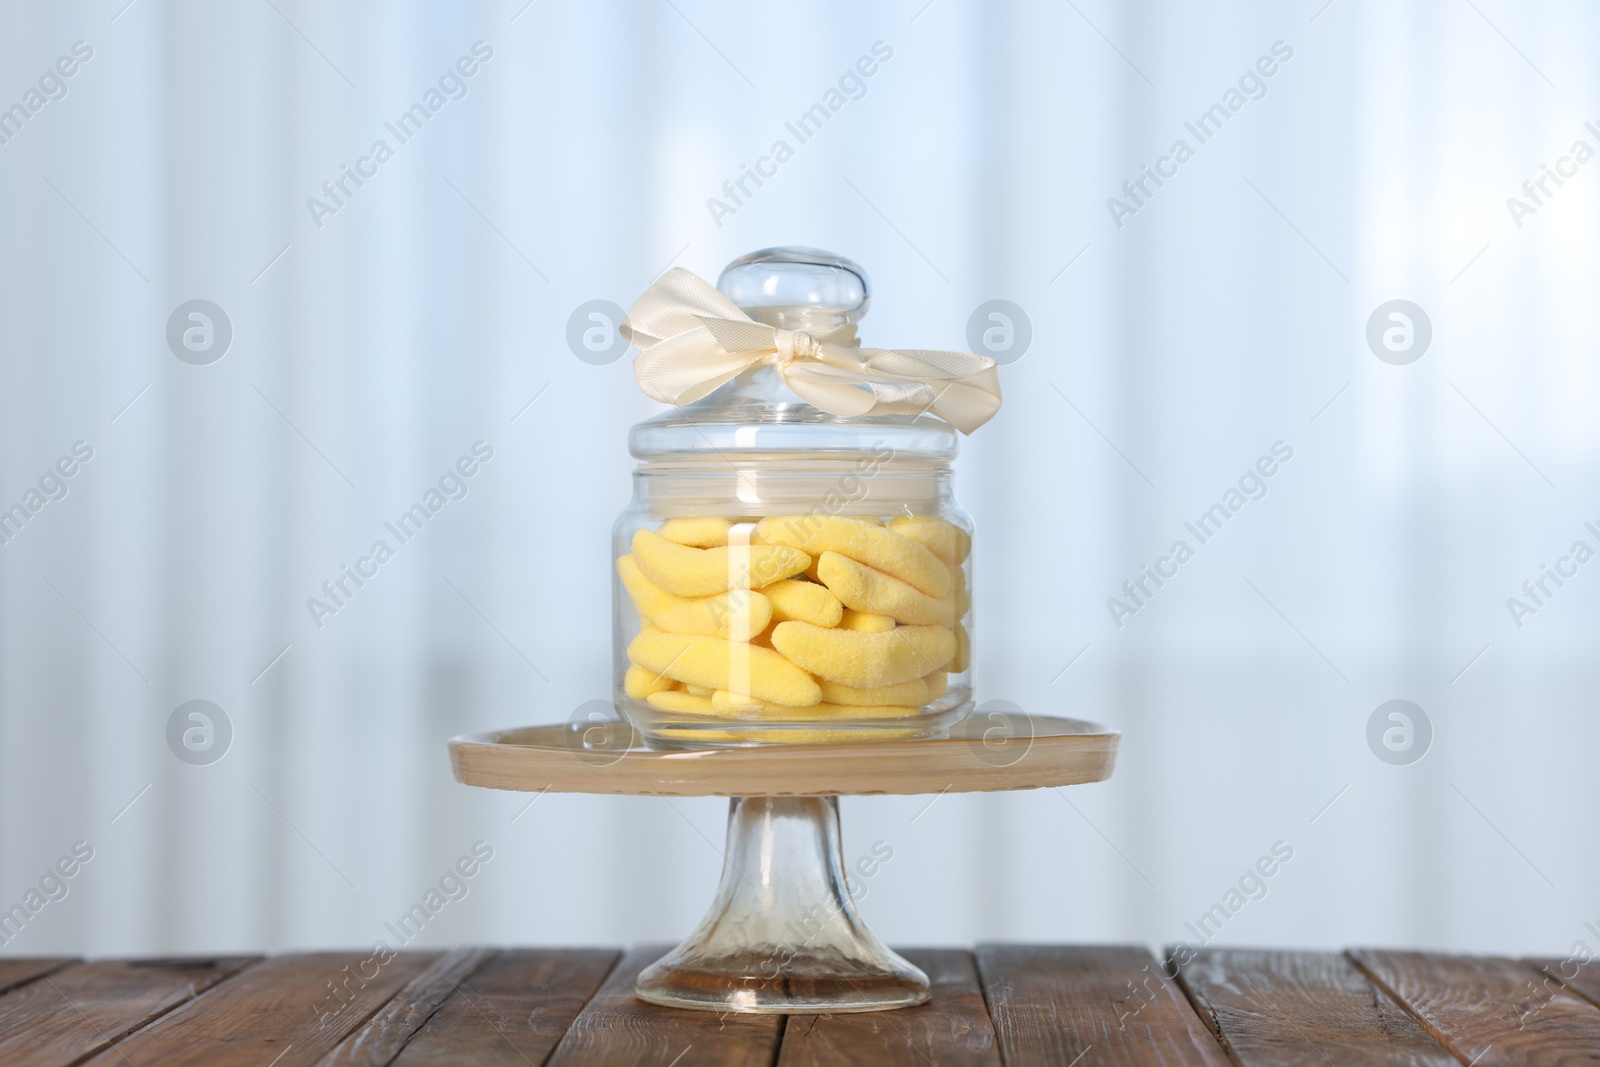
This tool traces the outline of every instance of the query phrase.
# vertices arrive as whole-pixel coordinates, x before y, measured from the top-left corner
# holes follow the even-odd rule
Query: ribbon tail
[[[998,411],[1001,404],[1001,393],[997,370],[992,366],[965,378],[947,383],[930,383],[937,393],[930,410],[968,436],[986,422]]]
[[[998,372],[992,360],[968,353],[925,350],[889,350],[851,349],[825,344],[819,354],[823,365],[807,365],[809,369],[860,382],[871,389],[877,403],[866,413],[932,414],[956,426],[963,433],[970,434],[990,419],[1000,409],[1001,393]]]
[[[861,380],[836,371],[821,365],[809,364],[791,364],[778,370],[788,388],[803,400],[819,409],[840,417],[855,417],[871,413],[878,406],[875,394],[859,387]]]

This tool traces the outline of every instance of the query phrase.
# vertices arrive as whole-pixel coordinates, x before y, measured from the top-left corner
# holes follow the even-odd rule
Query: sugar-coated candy
[[[857,741],[909,739],[917,737],[924,732],[920,726],[896,727],[856,727],[834,728],[815,727],[775,728],[768,726],[713,728],[666,726],[655,731],[662,737],[709,744],[723,742],[758,742],[765,744],[827,743]]]
[[[824,551],[818,559],[817,570],[821,580],[843,604],[855,610],[889,616],[902,623],[917,625],[950,625],[954,620],[954,600],[931,597],[905,582],[832,551]]]
[[[649,704],[666,711],[709,715],[713,712],[709,697],[695,696],[685,691],[669,690],[650,694],[646,699]]]
[[[720,712],[758,711],[765,706],[778,707],[782,705],[770,705],[746,694],[732,692],[725,690],[715,690],[711,696],[712,707]]]
[[[701,597],[684,597],[665,591],[645,576],[632,555],[625,555],[616,561],[619,577],[640,614],[661,629],[672,633],[712,635],[742,641],[764,630],[772,619],[772,605],[763,593],[742,589]]]
[[[862,707],[876,707],[898,705],[921,706],[929,701],[928,687],[924,679],[918,678],[909,681],[879,688],[867,689],[856,688],[825,680],[819,681],[825,703]]]
[[[755,645],[706,636],[659,633],[637,635],[628,647],[628,658],[636,665],[682,682],[709,688],[747,692],[761,700],[793,707],[820,703],[821,688],[806,672],[778,652]],[[806,626],[810,624],[791,622],[781,626]]]
[[[682,517],[666,519],[656,531],[662,537],[677,544],[700,548],[720,547],[728,544],[731,522],[727,519],[711,517]]]
[[[880,633],[865,633],[816,627],[804,622],[783,622],[773,628],[772,644],[789,662],[821,678],[859,689],[873,689],[905,682],[945,668],[956,654],[956,636],[948,627],[929,625],[898,626],[893,630]],[[653,665],[635,658],[643,666]]]
[[[893,617],[845,608],[838,628],[860,632],[881,632],[892,630],[896,624]]]
[[[678,684],[675,680],[630,664],[624,676],[624,691],[627,696],[636,700],[642,700],[652,694],[673,689]]]
[[[888,526],[891,530],[922,544],[948,566],[957,566],[965,561],[970,551],[971,544],[970,537],[965,530],[949,522],[930,516],[901,516],[893,519]]]
[[[915,715],[918,709],[910,705],[872,705],[868,711],[861,706],[826,702],[801,708],[787,707],[757,700],[747,695],[718,690],[711,696],[711,706],[715,712],[750,718],[776,718],[793,721],[809,721],[833,718],[897,718]]]
[[[839,624],[843,611],[839,598],[823,585],[795,579],[785,579],[763,587],[761,594],[771,602],[771,621],[779,622],[795,620],[809,622],[820,627],[832,627]],[[756,632],[766,628],[764,623]]]
[[[913,718],[949,693],[949,674],[970,670],[970,638],[963,624],[971,605],[964,565],[970,554],[971,538],[961,526],[931,515],[861,516],[816,514],[758,517],[678,516],[632,534],[632,552],[616,560],[620,581],[638,612],[639,632],[626,650],[630,664],[621,683],[626,696],[665,712],[722,719],[727,729],[677,729],[686,740],[831,741],[916,735],[899,728],[842,729],[851,720]]]
[[[837,516],[796,515],[763,519],[758,525],[759,533],[769,545],[785,545],[816,557],[825,551],[833,551],[903,581],[931,597],[944,598],[951,592],[951,578],[947,566],[925,546],[890,529],[859,519]]]
[[[677,544],[651,531],[640,529],[632,539],[633,556],[641,572],[661,589],[681,597],[706,597],[735,588],[759,588],[803,572],[812,562],[806,553],[787,546],[773,544],[700,549]]]

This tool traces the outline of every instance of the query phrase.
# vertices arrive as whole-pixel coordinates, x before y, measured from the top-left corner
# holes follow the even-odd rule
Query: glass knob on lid
[[[804,330],[820,335],[846,331],[864,316],[870,303],[870,280],[862,267],[843,256],[813,248],[786,246],[759,250],[734,260],[720,273],[717,288],[752,319],[784,329]],[[844,335],[853,337],[853,329]]]

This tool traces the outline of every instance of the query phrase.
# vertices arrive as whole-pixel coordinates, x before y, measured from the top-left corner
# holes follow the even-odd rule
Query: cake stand
[[[1019,790],[1103,781],[1112,774],[1119,733],[1079,720],[980,711],[942,738],[804,743],[666,751],[648,748],[628,723],[612,717],[457,737],[449,745],[455,778],[468,785],[505,790],[660,796],[723,796],[732,798],[720,886],[708,914],[687,940],[640,974],[635,992],[644,1001],[681,1008],[749,1013],[829,1013],[885,1010],[923,1003],[930,997],[927,976],[879,942],[858,916],[841,847],[838,796]]]

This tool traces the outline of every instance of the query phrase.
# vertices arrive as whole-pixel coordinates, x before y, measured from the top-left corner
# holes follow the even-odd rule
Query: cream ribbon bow
[[[634,362],[635,377],[645,393],[658,401],[681,406],[698,400],[751,366],[772,364],[787,386],[803,400],[824,411],[841,416],[933,413],[969,435],[997,412],[1002,399],[995,361],[986,357],[954,351],[864,349],[856,346],[853,326],[819,337],[755,322],[714,287],[686,269],[673,268],[656,281],[631,307],[621,331],[640,351]]]

